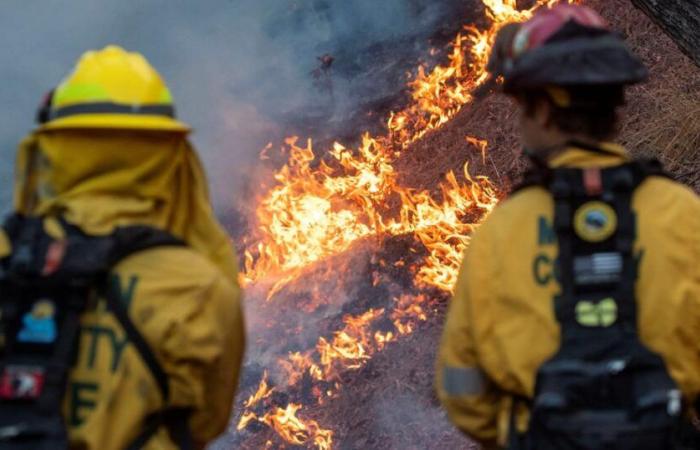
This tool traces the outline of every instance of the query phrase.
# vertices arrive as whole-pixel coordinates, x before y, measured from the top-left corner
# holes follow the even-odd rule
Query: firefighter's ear
[[[554,125],[554,114],[556,113],[551,103],[544,98],[540,97],[537,97],[534,102],[533,111],[533,117],[535,122],[539,125],[544,128],[549,128]]]

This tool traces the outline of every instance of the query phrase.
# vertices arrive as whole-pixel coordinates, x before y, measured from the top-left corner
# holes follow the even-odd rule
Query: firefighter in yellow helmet
[[[189,127],[176,119],[170,90],[144,57],[111,45],[102,50],[86,52],[48,99],[39,115],[42,124],[20,144],[15,191],[15,214],[0,233],[0,258],[4,281],[15,287],[17,270],[38,292],[47,281],[75,293],[85,279],[106,283],[86,290],[90,298],[85,304],[65,301],[57,289],[45,291],[35,304],[45,305],[50,316],[34,317],[28,308],[19,334],[6,333],[8,323],[3,322],[2,377],[0,383],[0,441],[22,442],[14,437],[29,439],[23,448],[60,448],[60,430],[50,429],[51,398],[63,364],[57,355],[68,346],[70,331],[67,309],[80,308],[76,351],[67,367],[60,408],[70,448],[101,450],[135,448],[153,449],[202,448],[227,428],[244,349],[244,328],[236,260],[231,242],[215,218],[208,197],[207,182],[199,160],[188,139]],[[2,321],[12,321],[7,309],[17,297],[33,295],[34,289],[1,290]],[[17,411],[15,424],[3,414],[9,405]],[[18,393],[14,386],[19,379],[29,387]],[[33,357],[40,352],[53,366]],[[30,361],[17,366],[18,357]]]
[[[561,5],[542,10],[526,23],[506,26],[498,37],[488,69],[520,108],[522,141],[534,165],[521,187],[493,211],[474,235],[466,254],[448,314],[437,361],[436,384],[438,396],[453,424],[486,448],[554,450],[581,449],[659,449],[700,448],[693,424],[700,389],[700,202],[695,192],[669,179],[654,161],[634,161],[624,148],[614,143],[616,108],[622,103],[624,86],[644,80],[646,69],[594,11],[583,6]]]

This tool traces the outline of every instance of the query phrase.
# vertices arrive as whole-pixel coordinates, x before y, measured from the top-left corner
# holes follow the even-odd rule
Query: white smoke
[[[430,34],[456,20],[454,12],[465,12],[467,0],[361,0],[343,1],[321,0],[211,0],[203,3],[184,0],[154,0],[114,2],[105,0],[45,0],[40,3],[8,0],[0,4],[0,27],[5,30],[0,58],[0,102],[5,112],[0,124],[0,212],[9,211],[13,162],[17,142],[32,128],[36,105],[44,92],[56,85],[83,51],[113,43],[144,53],[171,84],[181,117],[195,127],[194,140],[211,175],[215,201],[220,213],[227,213],[248,169],[266,143],[288,132],[326,134],[340,130],[352,133],[361,130],[346,130],[346,117],[402,88],[407,58],[413,68],[416,58],[426,54]],[[318,71],[322,55],[331,54],[335,59],[329,71]],[[295,124],[306,124],[305,129],[294,130]]]

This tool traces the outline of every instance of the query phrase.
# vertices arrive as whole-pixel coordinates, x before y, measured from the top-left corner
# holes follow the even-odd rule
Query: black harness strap
[[[661,358],[644,347],[638,338],[635,287],[638,274],[638,263],[635,257],[636,218],[632,208],[632,196],[648,176],[666,176],[659,161],[635,161],[608,168],[550,168],[535,159],[535,167],[528,172],[518,190],[533,186],[543,187],[551,193],[554,204],[553,224],[559,251],[554,270],[561,290],[552,305],[561,331],[560,349],[538,369],[534,398],[525,400],[515,397],[511,411],[509,449],[562,450],[572,448],[637,448],[638,442],[644,442],[643,448],[661,448],[655,443],[668,438],[665,434],[674,419],[673,397],[679,394]],[[517,405],[528,405],[531,412],[529,433],[518,435],[515,421]],[[603,148],[572,142],[571,146],[600,154],[618,155]],[[637,421],[637,414],[644,414],[657,428]],[[636,443],[629,447],[616,446],[619,441]],[[611,232],[600,231],[606,225]]]
[[[131,443],[125,450],[141,450],[158,431],[163,424],[162,418],[158,415],[151,415],[143,423],[141,432]]]
[[[145,339],[135,326],[129,316],[127,309],[110,286],[103,284],[101,291],[105,298],[108,307],[123,328],[128,338],[132,342],[156,380],[163,399],[164,404],[168,402],[170,394],[167,375],[153,353]],[[114,233],[115,249],[108,264],[112,268],[127,257],[144,250],[158,247],[171,246],[181,246],[185,245],[182,241],[166,233],[147,227],[136,226],[117,229]]]
[[[168,402],[170,393],[167,375],[151,350],[143,335],[138,331],[130,318],[126,309],[119,299],[115,296],[113,291],[108,290],[105,295],[108,308],[114,315],[124,330],[130,342],[134,345],[144,362],[151,372],[159,388],[164,403]]]
[[[141,450],[158,431],[161,427],[165,426],[172,440],[178,444],[181,450],[194,450],[195,446],[189,427],[189,419],[191,411],[183,409],[173,409],[150,415],[145,421],[141,432],[125,450]]]
[[[513,189],[513,193],[520,191],[529,187],[538,186],[548,188],[552,182],[554,169],[550,168],[547,164],[546,160],[535,151],[525,148],[524,153],[531,162],[531,166],[523,175],[522,181]],[[658,176],[666,178],[673,179],[671,175],[665,171],[662,164],[656,159],[638,159],[633,162],[633,171],[635,175],[635,180],[640,182],[645,178],[649,176]],[[585,150],[599,155],[620,157],[620,155],[607,149],[576,140],[572,140],[563,145],[560,145],[544,150],[545,152],[554,152],[569,148],[576,148]]]
[[[573,256],[574,252],[573,245],[572,213],[570,178],[571,174],[567,171],[557,171],[551,187],[551,191],[554,198],[554,227],[559,240],[559,249],[558,264],[560,277],[561,295],[555,302],[556,316],[560,323],[568,323],[575,320],[575,289],[573,265]]]
[[[75,362],[80,339],[80,319],[96,293],[104,298],[108,309],[115,317],[154,378],[162,397],[163,409],[146,418],[142,430],[129,447],[134,450],[142,448],[161,427],[166,427],[172,440],[183,450],[190,450],[194,447],[188,423],[190,411],[181,409],[169,409],[170,394],[168,377],[148,343],[130,318],[127,306],[122,302],[117,289],[110,285],[110,274],[118,263],[138,252],[157,247],[186,245],[182,241],[163,231],[144,226],[119,227],[109,236],[93,236],[83,233],[81,229],[61,220],[65,235],[64,239],[57,241],[44,231],[44,218],[15,215],[9,218],[3,227],[12,243],[13,253],[0,261],[0,285],[2,305],[2,336],[12,336],[5,345],[0,346],[4,359],[0,360],[0,370],[6,365],[23,366],[27,362],[41,372],[43,385],[34,403],[26,403],[10,417],[6,406],[0,422],[0,448],[43,450],[68,447],[68,440],[62,409],[69,372]],[[15,326],[26,314],[26,304],[44,296],[58,305],[53,321],[58,327],[54,344],[40,345],[42,354],[36,353],[37,344],[17,343]]]
[[[617,251],[621,254],[623,263],[620,283],[619,283],[617,296],[619,300],[618,305],[618,312],[624,331],[637,333],[637,308],[634,288],[637,277],[637,267],[633,251],[636,231],[636,218],[631,208],[632,196],[636,186],[631,172],[620,171],[615,173],[612,182],[612,187],[614,191],[614,204],[616,213],[618,217],[618,228],[616,242]]]
[[[120,300],[115,296],[113,291],[108,290],[105,296],[108,307],[123,328],[129,340],[135,347],[156,381],[165,405],[169,401],[170,391],[167,375],[143,336],[137,329],[128,315],[128,311]],[[127,450],[140,450],[153,437],[162,426],[166,426],[170,434],[172,440],[178,444],[181,450],[190,450],[194,448],[188,422],[190,414],[189,410],[173,410],[165,409],[148,417],[144,423],[142,431],[129,446]]]
[[[152,374],[161,392],[163,403],[167,405],[170,395],[169,383],[167,375],[143,336],[138,330],[129,316],[127,309],[117,296],[115,291],[106,286],[103,291],[108,307],[123,328],[128,338],[134,345]],[[142,431],[129,446],[127,450],[138,450],[144,447],[163,425],[167,428],[171,438],[178,445],[181,450],[193,450],[194,446],[188,423],[190,415],[189,410],[167,408],[148,417],[145,422]],[[115,251],[109,265],[113,267],[128,256],[147,249],[166,246],[184,246],[183,242],[166,233],[147,227],[129,227],[116,230],[113,236],[116,243]]]
[[[73,344],[78,341],[80,330],[80,318],[85,306],[87,290],[78,291],[70,291],[66,307],[65,315],[59,335],[60,337],[56,344],[56,348],[47,367],[43,390],[38,402],[39,407],[44,414],[49,414],[56,409],[57,405],[61,405],[68,373],[74,362],[78,350]]]

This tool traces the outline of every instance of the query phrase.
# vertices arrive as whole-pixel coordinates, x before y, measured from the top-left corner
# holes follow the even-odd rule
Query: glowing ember
[[[416,268],[402,260],[393,264],[397,269],[410,270],[416,290],[433,287],[447,293],[453,289],[464,250],[474,229],[498,203],[498,192],[487,177],[470,175],[466,164],[460,177],[449,171],[440,187],[441,198],[400,185],[393,163],[414,142],[446,123],[474,98],[471,93],[485,81],[488,56],[497,32],[506,23],[527,20],[538,7],[554,5],[558,0],[538,0],[532,9],[517,10],[516,0],[482,0],[491,26],[483,31],[469,25],[452,42],[447,64],[433,68],[419,67],[415,76],[409,83],[412,101],[406,109],[391,114],[387,123],[387,135],[375,137],[365,133],[358,148],[350,149],[336,142],[318,161],[310,139],[302,143],[295,137],[286,139],[284,149],[289,155],[288,161],[274,176],[276,184],[263,195],[256,210],[257,227],[245,252],[245,267],[240,279],[243,285],[265,287],[267,301],[274,301],[275,295],[320,261],[348,250],[356,242],[372,237],[412,236],[428,251]],[[344,371],[361,369],[377,353],[399,337],[413,332],[432,310],[429,296],[404,294],[394,299],[392,308],[374,308],[357,315],[345,315],[341,329],[318,338],[314,349],[289,353],[277,363],[288,387],[297,386],[305,380],[314,383],[310,391],[319,405],[341,388],[339,376]],[[265,373],[259,387],[245,403],[237,428],[243,430],[254,422],[266,424],[288,443],[327,450],[332,446],[332,431],[321,428],[317,422],[298,418],[302,404],[268,405],[273,390]],[[465,140],[478,151],[485,161],[488,142],[468,135]],[[260,155],[265,159],[270,150],[269,144]],[[380,278],[374,278],[373,285],[381,284]],[[262,407],[268,412],[256,413]]]

